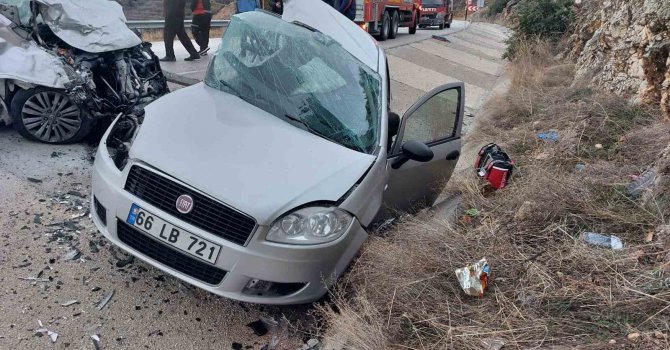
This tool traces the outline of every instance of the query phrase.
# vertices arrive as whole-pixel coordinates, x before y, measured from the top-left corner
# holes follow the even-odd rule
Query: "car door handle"
[[[453,151],[447,155],[446,160],[450,161],[454,160],[457,160],[460,156],[460,151]]]

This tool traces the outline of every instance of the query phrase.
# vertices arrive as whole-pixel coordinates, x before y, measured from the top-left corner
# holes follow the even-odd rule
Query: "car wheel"
[[[397,11],[394,11],[392,16],[391,19],[391,26],[389,36],[390,39],[393,39],[397,37],[398,30],[399,24],[399,16]]]
[[[417,28],[418,26],[419,28],[420,14],[417,12],[415,12],[414,15],[414,19],[413,23],[410,27],[409,30],[409,34],[416,34]]]
[[[382,18],[382,25],[379,37],[379,41],[385,41],[389,38],[390,32],[390,23],[391,21],[390,16],[388,11],[385,11]]]
[[[91,129],[93,122],[85,116],[80,106],[73,102],[65,92],[61,90],[40,87],[27,90],[22,90],[16,93],[11,103],[11,113],[15,129],[23,136],[32,140],[53,144],[61,144],[77,142],[87,135]]]
[[[448,22],[446,24],[446,28],[451,28],[452,23],[453,19],[453,15],[451,15]]]
[[[444,23],[440,23],[438,27],[440,29],[438,30],[443,30],[445,26],[445,25]]]

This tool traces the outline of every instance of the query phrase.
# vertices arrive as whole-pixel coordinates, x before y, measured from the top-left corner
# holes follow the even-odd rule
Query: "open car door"
[[[393,144],[392,151],[388,158],[388,185],[384,194],[384,204],[387,215],[397,211],[414,212],[433,204],[442,192],[453,171],[460,156],[461,148],[461,135],[465,103],[464,83],[460,82],[443,85],[429,92],[410,108],[402,118],[398,134]],[[408,159],[407,150],[413,145],[420,145],[424,153],[424,159],[416,160]]]

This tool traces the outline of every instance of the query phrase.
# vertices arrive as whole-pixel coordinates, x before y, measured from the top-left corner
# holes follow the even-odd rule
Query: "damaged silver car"
[[[87,136],[98,121],[110,121],[118,114],[139,112],[144,106],[169,92],[166,79],[161,70],[158,59],[151,49],[151,44],[142,42],[141,38],[128,27],[120,5],[116,2],[104,0],[0,0],[0,123],[12,124],[19,133],[28,139],[57,144],[77,142]]]
[[[182,280],[216,294],[241,301],[271,304],[296,304],[314,301],[323,296],[347,267],[377,223],[398,211],[413,211],[434,203],[448,181],[460,156],[465,91],[463,82],[443,85],[425,95],[401,118],[390,110],[391,79],[384,52],[369,35],[324,2],[311,0],[287,1],[282,17],[258,11],[234,15],[217,52],[210,62],[204,82],[169,94],[146,107],[144,115],[120,115],[108,130],[97,150],[92,179],[92,218],[97,228],[114,244],[142,260]]]

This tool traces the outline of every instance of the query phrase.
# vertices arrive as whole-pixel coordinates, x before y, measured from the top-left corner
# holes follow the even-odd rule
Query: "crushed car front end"
[[[96,122],[101,121],[109,122],[119,113],[139,109],[170,91],[157,58],[152,51],[150,43],[145,43],[127,27],[121,7],[117,3],[99,0],[83,2],[68,0],[0,0],[0,56],[3,62],[0,66],[0,84],[10,117],[5,120],[12,123],[20,134],[30,139],[48,143],[67,143],[76,142],[86,137]]]

